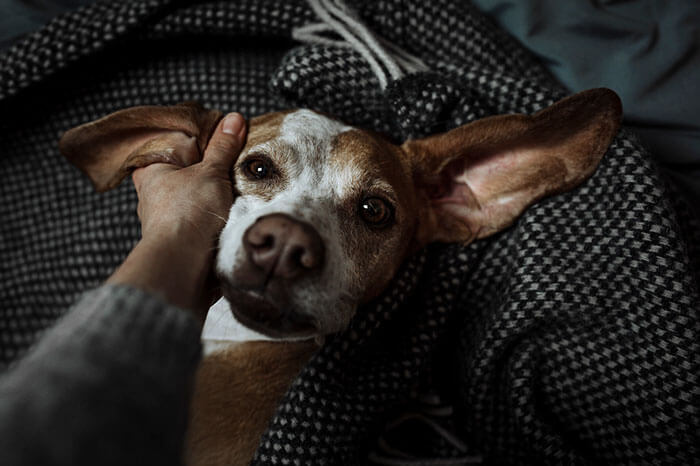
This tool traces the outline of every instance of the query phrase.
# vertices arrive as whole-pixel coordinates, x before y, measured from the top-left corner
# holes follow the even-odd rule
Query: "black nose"
[[[249,259],[253,264],[264,270],[269,277],[279,277],[287,280],[323,267],[325,251],[324,244],[317,231],[309,224],[296,220],[285,214],[276,213],[261,217],[250,227],[246,231],[243,236],[243,243]]]

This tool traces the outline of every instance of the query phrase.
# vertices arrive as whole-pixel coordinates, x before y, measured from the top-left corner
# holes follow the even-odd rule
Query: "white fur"
[[[236,320],[232,313],[228,303],[224,298],[220,298],[209,310],[202,331],[202,339],[204,347],[204,354],[206,355],[228,346],[233,343],[247,341],[270,340],[270,338],[246,327]]]
[[[284,168],[288,182],[286,189],[267,200],[251,195],[241,195],[236,199],[220,238],[220,249],[217,259],[217,272],[224,277],[232,277],[234,269],[246,259],[242,241],[244,232],[260,217],[274,213],[284,213],[314,226],[325,243],[326,261],[321,278],[301,280],[295,288],[292,300],[311,317],[324,332],[340,330],[351,316],[359,298],[359,291],[354,285],[357,281],[357,270],[351,257],[341,243],[340,225],[336,211],[339,200],[352,194],[351,188],[363,174],[359,167],[349,164],[332,167],[327,162],[331,152],[331,143],[334,137],[352,128],[308,110],[299,110],[285,116],[276,139],[250,148],[245,152],[266,153],[274,160],[274,150],[283,150],[288,156],[284,159],[292,161]],[[218,303],[211,309],[203,330],[203,340],[214,342],[262,339],[260,334],[244,332],[233,317],[229,309]]]
[[[301,109],[287,115],[284,119],[280,129],[279,140],[283,141],[300,150],[304,149],[315,150],[323,147],[310,147],[307,142],[315,141],[321,145],[329,146],[332,138],[341,133],[353,129],[351,127],[306,109]]]

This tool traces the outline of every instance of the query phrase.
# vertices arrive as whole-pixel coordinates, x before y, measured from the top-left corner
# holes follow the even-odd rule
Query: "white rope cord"
[[[405,73],[428,70],[428,68],[422,60],[406,51],[394,43],[374,34],[354,15],[351,12],[342,0],[321,0],[327,3],[332,13],[335,13],[340,20],[345,22],[355,31],[359,33],[368,45],[370,49],[376,53],[395,79],[399,78]],[[385,48],[390,50],[391,53],[387,53]],[[401,66],[395,66],[397,62]]]
[[[342,40],[336,39],[331,39],[322,35],[322,33],[335,31],[332,27],[324,23],[315,23],[295,28],[292,32],[292,38],[298,41],[303,42],[342,47],[353,48],[350,44]]]
[[[360,39],[366,47],[376,55],[389,72],[392,79],[396,80],[403,76],[403,73],[396,62],[379,43],[375,37],[363,23],[355,18],[348,12],[347,8],[341,8],[334,3],[333,0],[322,0],[331,13],[335,15],[338,19],[346,24],[351,31],[358,35]]]
[[[314,11],[318,17],[328,25],[364,57],[377,77],[379,81],[381,89],[385,89],[388,83],[386,74],[366,45],[364,44],[355,36],[340,22],[334,19],[326,9],[324,4],[319,0],[307,0],[307,2]]]
[[[378,36],[379,41],[383,46],[391,51],[393,57],[407,74],[416,72],[429,70],[428,66],[419,58],[416,56],[411,54],[392,42]]]
[[[383,91],[388,84],[389,79],[396,80],[408,73],[427,70],[427,66],[419,59],[392,43],[380,37],[375,36],[347,7],[342,0],[307,0],[307,2],[317,16],[322,22],[299,27],[292,31],[292,37],[296,40],[307,43],[328,45],[353,48],[363,56],[378,79],[380,87]],[[342,39],[336,41],[322,34],[335,31]]]

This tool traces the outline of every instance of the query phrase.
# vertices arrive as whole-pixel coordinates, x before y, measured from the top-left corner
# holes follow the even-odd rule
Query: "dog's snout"
[[[289,279],[322,267],[324,260],[325,249],[321,238],[316,230],[311,225],[297,220],[285,214],[271,214],[260,218],[244,232],[243,241],[249,260],[254,264],[272,276]]]

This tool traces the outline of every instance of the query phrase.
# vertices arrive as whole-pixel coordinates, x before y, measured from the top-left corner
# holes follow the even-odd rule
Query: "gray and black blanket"
[[[434,245],[408,263],[382,298],[360,310],[347,332],[331,338],[295,381],[262,439],[254,464],[428,464],[463,464],[476,461],[492,464],[698,464],[700,456],[699,317],[700,228],[633,134],[624,129],[612,144],[595,175],[573,192],[547,199],[529,209],[510,230],[468,246]],[[58,155],[57,140],[63,131],[126,106],[197,101],[211,108],[244,113],[247,117],[286,107],[308,107],[328,112],[348,122],[384,132],[397,140],[442,131],[490,114],[536,112],[567,93],[528,54],[465,1],[373,0],[350,2],[364,22],[381,37],[420,58],[428,67],[382,85],[358,51],[326,42],[305,45],[292,40],[292,31],[318,20],[304,0],[242,0],[235,2],[142,1],[102,1],[58,18],[0,55],[0,357],[3,366],[11,364],[86,290],[101,283],[121,261],[140,236],[134,189],[129,183],[98,196],[87,179]]]

